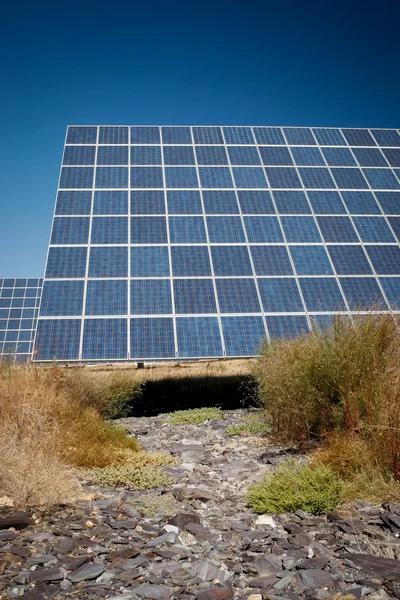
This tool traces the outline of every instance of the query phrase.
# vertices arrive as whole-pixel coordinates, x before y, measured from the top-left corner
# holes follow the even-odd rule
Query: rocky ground
[[[225,412],[225,420],[194,425],[166,426],[164,416],[123,419],[145,449],[169,451],[177,460],[176,466],[165,469],[176,481],[168,487],[155,490],[137,491],[89,486],[88,491],[94,499],[71,506],[60,506],[48,513],[14,513],[5,507],[0,508],[0,599],[23,597],[28,600],[72,598],[107,598],[111,600],[219,600],[234,598],[251,600],[308,598],[339,600],[400,598],[400,563],[399,559],[400,504],[376,508],[361,501],[353,508],[316,517],[301,511],[279,516],[258,516],[244,506],[243,495],[249,484],[258,479],[263,471],[272,469],[287,456],[262,437],[227,437],[224,430],[229,424],[237,423],[249,410]]]

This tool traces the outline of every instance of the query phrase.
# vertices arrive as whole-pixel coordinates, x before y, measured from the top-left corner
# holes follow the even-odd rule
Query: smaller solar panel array
[[[24,362],[31,358],[36,327],[42,287],[42,279],[33,279],[0,279],[0,358],[8,358],[13,361]]]

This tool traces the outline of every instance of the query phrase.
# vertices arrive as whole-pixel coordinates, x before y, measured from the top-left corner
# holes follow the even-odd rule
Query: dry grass
[[[121,462],[128,452],[132,454],[138,450],[138,443],[133,439],[127,437],[124,431],[105,422],[95,410],[68,393],[63,381],[63,371],[57,368],[18,367],[3,363],[0,368],[0,493],[11,497],[17,506],[34,505],[46,505],[71,499],[78,490],[73,468],[78,467],[100,467]]]

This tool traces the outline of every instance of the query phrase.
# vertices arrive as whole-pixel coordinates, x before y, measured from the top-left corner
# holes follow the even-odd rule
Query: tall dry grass
[[[301,443],[311,439],[323,440],[328,435],[334,433],[341,435],[342,443],[359,438],[368,449],[372,462],[393,475],[396,479],[400,479],[400,335],[396,321],[391,315],[371,314],[356,316],[353,322],[343,317],[336,318],[330,327],[293,340],[279,340],[263,346],[260,358],[256,363],[254,371],[258,384],[259,399],[262,406],[268,410],[274,434],[286,443]]]
[[[94,399],[96,395],[95,378],[83,384],[85,375],[80,375],[79,382],[72,385],[73,375],[68,375],[67,384],[64,370],[54,367],[45,369],[30,366],[20,367],[4,362],[0,366],[0,495],[5,495],[13,499],[17,506],[36,505],[46,505],[70,499],[76,494],[78,488],[74,471],[75,467],[101,467],[124,460],[128,454],[138,451],[138,443],[125,435],[124,431],[107,423],[94,407]],[[84,400],[82,390],[88,391],[92,383],[94,388],[91,398],[91,403]],[[77,393],[79,387],[82,395]]]

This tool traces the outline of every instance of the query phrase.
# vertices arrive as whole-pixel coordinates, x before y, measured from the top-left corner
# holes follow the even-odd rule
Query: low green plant
[[[92,484],[98,484],[111,487],[120,486],[127,486],[133,489],[148,489],[169,485],[174,481],[162,469],[162,467],[174,464],[174,459],[168,455],[160,452],[152,454],[143,452],[137,452],[130,455],[128,454],[125,461],[118,464],[109,465],[104,467],[91,469],[87,474],[87,481]]]
[[[228,426],[225,431],[227,436],[231,437],[239,435],[243,435],[247,436],[254,435],[266,435],[269,431],[269,427],[268,423],[259,419],[259,418],[250,417],[250,418],[243,419],[240,423]]]
[[[170,414],[165,422],[170,425],[195,424],[200,424],[207,420],[219,420],[225,418],[221,410],[216,408],[200,408],[198,409],[192,409],[177,411]]]
[[[170,517],[175,515],[178,510],[178,504],[174,497],[170,492],[165,494],[158,495],[152,494],[145,494],[141,496],[135,502],[135,504],[140,513],[145,517],[150,517],[158,515],[161,515],[165,517]]]
[[[300,509],[314,514],[318,514],[334,509],[341,501],[344,485],[342,479],[330,467],[323,465],[312,466],[299,464],[292,461],[288,461],[274,472],[265,474],[261,482],[250,487],[246,499],[249,507],[259,514],[270,513],[281,514],[287,512],[293,512]]]

